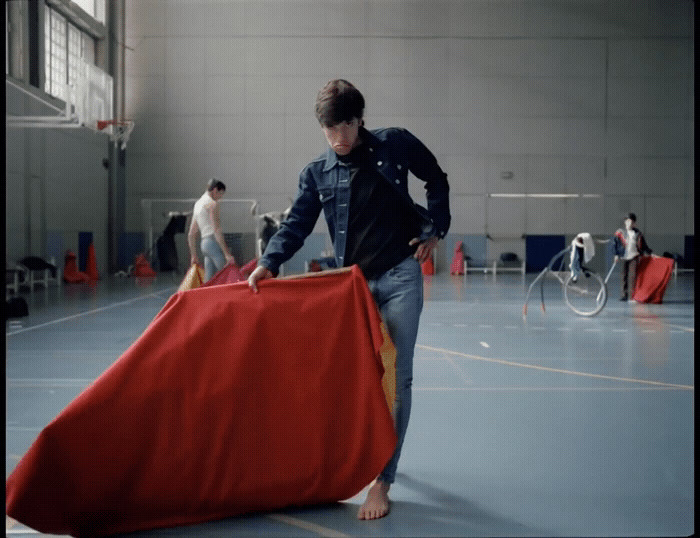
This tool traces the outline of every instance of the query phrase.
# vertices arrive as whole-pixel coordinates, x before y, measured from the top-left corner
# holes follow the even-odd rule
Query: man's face
[[[632,219],[628,218],[626,218],[624,223],[627,230],[631,230],[634,224],[634,222]]]
[[[361,122],[357,117],[349,121],[344,121],[329,127],[321,126],[327,141],[330,146],[338,155],[343,156],[348,155],[354,148],[358,146],[360,142],[359,133],[359,129]]]

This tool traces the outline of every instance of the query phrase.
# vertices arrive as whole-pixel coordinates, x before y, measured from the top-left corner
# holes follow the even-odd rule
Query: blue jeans
[[[205,281],[208,281],[213,275],[224,267],[226,260],[223,252],[213,235],[210,235],[202,238],[200,246],[204,257]]]
[[[378,478],[389,484],[394,482],[397,465],[408,424],[411,406],[411,396],[413,373],[413,358],[420,317],[423,305],[423,278],[419,262],[414,257],[409,257],[377,278],[368,281],[369,288],[377,304],[390,336],[396,348],[396,396],[394,412],[398,441],[394,454]]]

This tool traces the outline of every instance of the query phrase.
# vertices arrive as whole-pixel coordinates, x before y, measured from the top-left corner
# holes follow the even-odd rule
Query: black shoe
[[[627,301],[628,299],[627,295],[622,295],[624,296],[620,297],[620,301]]]

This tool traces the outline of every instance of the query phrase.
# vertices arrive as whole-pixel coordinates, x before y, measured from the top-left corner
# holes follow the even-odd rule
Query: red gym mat
[[[395,447],[396,435],[381,383],[383,371],[380,352],[383,341],[380,316],[359,268],[296,279],[272,279],[259,282],[259,293],[254,294],[244,282],[192,289],[174,294],[144,332],[122,356],[45,427],[6,482],[6,514],[43,533],[95,536],[161,527],[179,526],[251,512],[338,501],[352,497],[376,477],[388,461]]]
[[[669,258],[662,257],[642,256],[637,271],[634,293],[632,297],[635,301],[646,303],[662,303],[663,296],[673,271],[674,260]]]

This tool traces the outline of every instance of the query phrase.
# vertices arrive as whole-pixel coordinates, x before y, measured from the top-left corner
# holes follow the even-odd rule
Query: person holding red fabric
[[[392,458],[371,486],[366,499],[358,511],[358,519],[377,519],[389,513],[389,489],[395,478],[396,469],[410,414],[413,357],[423,299],[423,281],[420,264],[429,259],[439,240],[445,237],[450,224],[448,179],[433,154],[412,134],[403,128],[365,129],[363,117],[366,102],[359,90],[346,80],[336,79],[328,82],[317,94],[315,113],[329,146],[325,153],[307,165],[300,174],[298,193],[288,217],[270,240],[256,268],[247,281],[255,293],[259,281],[277,275],[280,266],[297,251],[314,228],[322,209],[334,244],[337,267],[358,265],[366,279],[396,349],[396,396],[394,411],[398,442]],[[415,204],[408,193],[408,171],[425,183],[427,209]]]
[[[636,216],[633,212],[628,214],[624,221],[625,229],[618,229],[614,235],[615,262],[622,258],[621,273],[622,277],[621,282],[621,301],[633,300],[632,297],[634,293],[638,269],[641,255],[647,253],[651,255],[652,251],[647,244],[642,232],[636,226]]]
[[[198,231],[201,235],[200,247],[204,256],[205,281],[210,280],[215,273],[220,270],[228,263],[236,263],[225,241],[220,222],[220,211],[218,201],[224,196],[226,188],[225,184],[216,178],[211,178],[208,183],[206,191],[194,205],[192,221],[188,234],[188,243],[191,259],[191,264],[201,265],[198,258],[196,248],[196,238]]]

